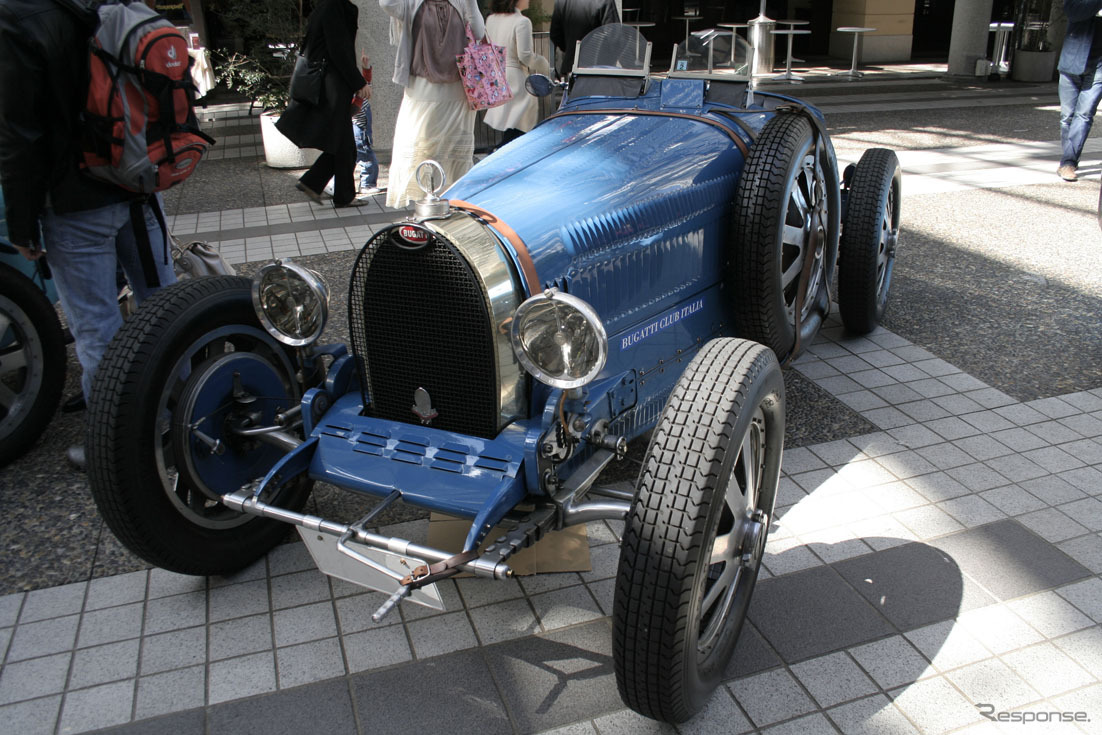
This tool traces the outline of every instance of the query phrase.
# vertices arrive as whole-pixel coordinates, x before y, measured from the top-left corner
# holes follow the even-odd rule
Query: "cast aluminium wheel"
[[[0,265],[0,468],[24,453],[45,430],[57,407],[64,387],[67,364],[64,336],[56,311],[44,294],[33,282],[13,268]]]
[[[739,339],[716,339],[706,345],[681,376],[654,431],[624,533],[614,599],[613,654],[619,692],[627,705],[645,716],[667,721],[684,721],[702,708],[719,682],[739,637],[760,565],[778,485],[784,430],[784,385],[776,357],[762,345]]]
[[[837,257],[840,208],[838,177],[834,154],[825,135],[818,143],[812,123],[802,114],[780,113],[767,123],[748,154],[736,189],[728,264],[728,273],[737,335],[768,345],[781,360],[790,356],[796,346],[797,324],[801,347],[809,344],[829,306],[829,282]],[[805,268],[808,272],[806,283],[802,280]]]
[[[887,302],[900,227],[901,172],[896,154],[889,149],[874,148],[864,152],[853,174],[840,242],[838,281],[839,309],[844,326],[850,332],[864,334],[873,330],[883,317]]]
[[[126,323],[110,345],[98,369],[89,405],[87,442],[88,468],[92,493],[102,516],[120,541],[139,556],[160,567],[186,574],[224,574],[243,568],[279,542],[286,530],[284,523],[233,512],[216,499],[264,475],[283,453],[254,439],[243,440],[229,429],[240,422],[269,425],[275,413],[297,403],[300,393],[288,352],[259,326],[251,301],[250,280],[238,277],[213,277],[186,281],[157,293]],[[298,510],[308,495],[309,483],[297,480],[267,502]]]

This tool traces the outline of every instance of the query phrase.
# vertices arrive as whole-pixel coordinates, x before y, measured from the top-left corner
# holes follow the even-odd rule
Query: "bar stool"
[[[719,27],[731,29],[731,33],[732,37],[731,42],[730,60],[729,62],[732,67],[735,65],[735,57],[736,39],[741,38],[738,34],[738,29],[743,28],[747,28],[750,26],[746,23],[732,23],[722,22],[717,24]]]
[[[840,27],[836,29],[839,32],[852,33],[854,38],[851,68],[848,72],[842,72],[837,76],[846,76],[853,80],[862,77],[863,73],[857,71],[858,42],[859,44],[860,34],[877,30],[876,28],[868,27]]]
[[[623,17],[622,19],[625,25],[629,23],[628,22],[629,14],[632,14],[632,20],[637,20],[637,15],[639,11],[639,8],[624,7],[622,10]]]
[[[789,26],[789,30],[795,30],[797,26],[807,25],[811,22],[809,20],[795,19],[776,20],[777,24],[783,24]],[[805,60],[794,57],[792,59],[793,62],[803,63]]]
[[[787,53],[785,73],[781,78],[788,83],[802,83],[802,78],[792,74],[791,70],[793,35],[808,35],[812,32],[808,30],[789,29],[787,30],[774,30],[770,32],[774,35],[782,35],[787,36]]]

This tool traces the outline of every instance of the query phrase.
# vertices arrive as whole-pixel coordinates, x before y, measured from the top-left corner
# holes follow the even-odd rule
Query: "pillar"
[[[993,0],[955,0],[948,65],[948,73],[952,76],[975,76],[975,69],[977,60],[986,58],[987,54],[986,48],[988,39]]]

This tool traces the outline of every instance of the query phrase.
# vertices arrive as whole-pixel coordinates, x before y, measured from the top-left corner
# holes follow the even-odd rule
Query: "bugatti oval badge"
[[[397,233],[399,237],[399,245],[413,249],[419,248],[424,246],[428,243],[431,236],[427,230],[411,225],[402,225],[398,227]]]

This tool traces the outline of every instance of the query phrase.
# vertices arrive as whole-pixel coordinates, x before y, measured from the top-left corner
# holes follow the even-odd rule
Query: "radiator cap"
[[[450,204],[448,200],[439,198],[438,194],[444,190],[447,182],[445,173],[441,165],[433,160],[424,160],[416,169],[415,177],[417,184],[424,194],[423,198],[415,202],[413,219],[420,221],[445,218],[450,214]]]

